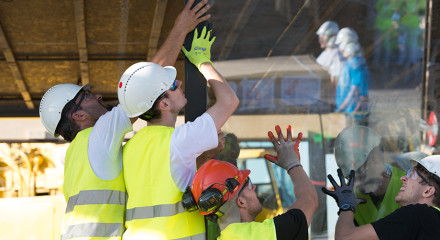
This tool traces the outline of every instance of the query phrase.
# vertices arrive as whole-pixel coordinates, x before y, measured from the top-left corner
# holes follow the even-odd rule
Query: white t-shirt
[[[108,112],[101,116],[95,124],[89,136],[88,147],[88,157],[92,168],[96,176],[104,180],[113,180],[119,175],[122,169],[122,144],[125,134],[133,130],[131,122],[129,118],[119,103],[118,105]]]
[[[319,64],[325,69],[326,69],[331,76],[335,76],[335,77],[339,76],[339,74],[344,64],[344,59],[337,48],[326,48],[319,56],[316,61]]]
[[[192,122],[188,122],[180,126],[176,127],[171,137],[170,144],[170,167],[172,177],[176,185],[182,192],[185,191],[186,187],[191,185],[192,180],[196,170],[196,158],[205,151],[212,149],[218,146],[218,137],[216,127],[213,119],[208,113],[204,113]]]

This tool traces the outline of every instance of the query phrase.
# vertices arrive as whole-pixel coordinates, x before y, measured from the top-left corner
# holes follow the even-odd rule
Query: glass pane
[[[261,159],[262,166],[264,153],[276,154],[267,138],[267,131],[275,131],[274,125],[280,125],[284,134],[287,125],[292,125],[293,136],[303,132],[303,140],[300,146],[301,160],[305,170],[318,192],[319,207],[312,222],[311,237],[333,238],[337,209],[332,199],[327,198],[319,189],[324,186],[331,187],[326,176],[331,173],[336,179],[336,169],[341,168],[346,176],[352,168],[357,172],[356,192],[360,195],[367,195],[375,203],[383,201],[385,194],[393,196],[392,189],[401,184],[399,177],[408,167],[410,158],[421,153],[431,154],[436,137],[436,115],[422,120],[422,114],[434,107],[423,103],[424,65],[426,1],[382,0],[352,1],[297,1],[281,0],[267,1],[248,0],[244,1],[212,1],[211,18],[217,37],[212,50],[213,63],[219,72],[225,77],[240,99],[240,105],[222,130],[237,135],[241,148],[240,159]],[[295,200],[292,183],[286,172],[272,164],[275,183],[284,212]],[[356,224],[365,224],[381,216],[369,214],[366,221],[356,218]],[[212,91],[209,96],[211,105],[215,100]],[[251,176],[261,181],[262,176]],[[250,158],[248,150],[255,151]]]

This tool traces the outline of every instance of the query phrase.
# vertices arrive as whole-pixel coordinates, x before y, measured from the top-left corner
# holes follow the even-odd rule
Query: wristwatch
[[[345,203],[347,204],[342,204],[340,207],[340,211],[353,211],[351,212],[355,213],[355,208],[349,204]]]

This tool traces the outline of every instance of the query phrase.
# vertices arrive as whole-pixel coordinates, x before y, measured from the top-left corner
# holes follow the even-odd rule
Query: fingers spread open
[[[205,4],[199,5],[203,2],[201,2],[196,6],[199,6],[200,5],[200,9],[199,7],[200,10],[197,10],[196,13],[196,17],[199,18],[209,10],[211,6],[209,4],[203,3]]]
[[[207,1],[208,0],[201,0],[200,2],[196,4],[193,8],[191,8],[191,10],[194,14],[198,12],[201,8],[202,10],[202,7],[206,5]],[[191,7],[194,4],[191,4],[190,6]],[[187,4],[188,6],[189,2],[189,0]],[[194,2],[193,0],[192,2]]]
[[[279,143],[276,139],[272,132],[270,131],[269,130],[268,135],[270,140],[274,146],[274,147],[277,151],[279,144]]]
[[[192,6],[195,0],[188,0],[188,1],[184,8],[186,10],[191,9]]]
[[[354,183],[355,171],[353,170],[351,170],[349,176],[349,181],[348,186],[352,186]]]
[[[271,162],[276,163],[278,161],[278,157],[268,154],[266,154],[265,153],[264,158]]]
[[[338,185],[334,179],[332,175],[328,174],[330,175],[327,176],[330,182],[335,188],[339,186]]]

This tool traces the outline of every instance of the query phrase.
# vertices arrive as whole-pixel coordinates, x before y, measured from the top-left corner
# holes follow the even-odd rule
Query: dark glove
[[[278,124],[277,126],[276,124],[275,129],[278,135],[279,143],[270,130],[268,133],[269,138],[273,144],[275,149],[277,152],[277,156],[273,156],[268,154],[264,154],[264,158],[271,162],[272,162],[288,171],[293,168],[301,165],[300,162],[300,154],[298,148],[299,144],[302,139],[302,135],[301,131],[296,139],[292,138],[291,128],[290,124],[287,128],[287,139],[284,139],[281,129]]]
[[[340,187],[335,181],[333,177],[329,173],[328,177],[335,190],[331,191],[322,186],[322,191],[326,194],[334,198],[340,209],[338,215],[340,211],[344,211],[351,210],[355,213],[357,205],[367,202],[365,199],[360,199],[356,198],[353,190],[355,171],[351,170],[350,172],[348,185],[346,184],[342,170],[338,168],[337,170],[341,185]]]

